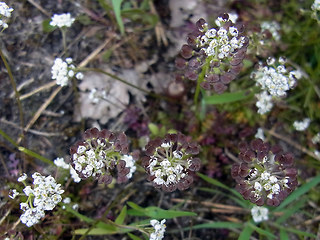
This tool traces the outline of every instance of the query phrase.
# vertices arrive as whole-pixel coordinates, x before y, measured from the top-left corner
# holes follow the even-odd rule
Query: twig
[[[302,152],[303,152],[308,155],[320,161],[320,157],[316,155],[311,151],[297,143],[288,138],[277,133],[273,130],[269,130],[264,128],[262,129],[267,132],[271,135],[282,140],[291,145]]]
[[[51,17],[51,13],[50,15],[43,7],[42,9],[42,6],[35,2],[33,1],[35,0],[28,0],[28,2],[34,6],[39,10],[45,15],[50,18]]]
[[[7,175],[10,176],[10,174],[4,160],[2,156],[2,154],[0,154],[0,160],[3,166],[3,168],[4,168]],[[1,226],[1,221],[0,224]]]
[[[20,95],[20,100],[23,100],[29,97],[30,97],[35,94],[47,89],[51,88],[56,85],[56,81],[54,81],[56,80],[52,81],[28,93],[21,96]]]
[[[61,136],[64,134],[58,133],[53,133],[47,132],[43,132],[31,129],[28,129],[27,132],[33,133],[33,134],[46,137]],[[22,128],[11,122],[4,119],[0,119],[0,122],[7,124],[13,127],[18,129],[22,129]]]
[[[55,89],[55,90],[46,101],[42,105],[35,114],[24,129],[26,131],[28,131],[30,128],[37,120],[40,116],[41,114],[48,106],[59,92],[61,91],[62,87],[60,86]],[[17,139],[17,144],[21,144],[20,143],[22,139],[20,136],[18,140]]]
[[[168,41],[166,37],[162,23],[159,18],[159,20],[156,25],[155,28],[155,30],[157,42],[158,45],[161,45],[161,41],[163,42],[164,46],[168,46]],[[159,17],[156,9],[153,3],[153,1],[149,1],[149,4],[151,12]]]

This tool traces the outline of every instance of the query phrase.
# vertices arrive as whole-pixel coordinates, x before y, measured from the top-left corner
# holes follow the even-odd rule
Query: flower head
[[[33,186],[26,185],[23,190],[24,194],[28,197],[26,202],[20,203],[20,207],[24,212],[20,217],[21,222],[25,224],[29,227],[39,222],[41,218],[45,217],[45,211],[52,210],[62,199],[61,194],[65,191],[61,188],[61,184],[57,184],[55,180],[52,176],[43,176],[37,172],[32,175],[33,181]],[[24,181],[27,179],[27,175],[23,173],[23,177],[19,177],[18,181]],[[13,198],[20,194],[14,189],[13,195],[9,197]]]
[[[258,108],[258,113],[262,115],[268,112],[272,109],[273,105],[272,98],[271,94],[270,96],[267,91],[264,91],[260,93],[255,95],[258,100],[256,103],[256,107]]]
[[[266,21],[261,23],[261,32],[263,32],[267,31],[271,33],[272,37],[277,41],[279,41],[281,36],[280,35],[279,33],[280,27],[279,23],[278,23],[274,21]]]
[[[113,176],[117,174],[118,182],[123,182],[128,180],[128,175],[131,171],[127,164],[126,160],[123,160],[124,156],[128,151],[128,143],[126,135],[123,133],[114,133],[105,129],[100,131],[96,128],[92,128],[85,131],[83,135],[84,140],[78,142],[70,148],[71,159],[72,161],[72,166],[78,174],[80,178],[84,179],[92,176],[102,182],[107,184],[111,183]],[[132,165],[128,159],[128,165]]]
[[[7,19],[11,17],[11,13],[14,9],[13,8],[9,8],[7,4],[4,2],[0,2],[0,26],[4,29],[8,28]]]
[[[320,11],[320,0],[315,0],[311,7],[312,10],[315,11]]]
[[[76,19],[72,18],[70,13],[65,13],[63,14],[54,14],[52,18],[51,19],[50,25],[52,26],[56,26],[60,28],[65,27],[70,27]]]
[[[236,78],[243,66],[242,62],[246,54],[248,43],[248,38],[243,35],[243,26],[239,24],[234,25],[230,19],[228,14],[224,14],[216,20],[219,26],[216,28],[209,28],[208,25],[204,19],[200,19],[196,24],[198,29],[188,35],[188,44],[183,45],[180,52],[181,56],[177,58],[176,63],[177,68],[184,71],[184,77],[191,80],[197,80],[199,72],[205,70],[205,79],[200,83],[203,88],[209,90],[214,89],[217,93],[221,93],[228,89],[226,85]]]
[[[294,121],[293,126],[297,131],[304,131],[308,128],[311,121],[309,118],[305,118],[305,119],[302,120],[304,121]]]
[[[283,153],[281,148],[277,146],[271,148],[267,143],[265,143],[260,139],[255,139],[249,145],[243,142],[239,146],[240,150],[239,159],[243,162],[239,163],[233,164],[231,171],[232,176],[237,182],[236,188],[243,196],[243,197],[260,206],[266,202],[267,205],[276,206],[288,196],[297,186],[297,170],[292,167],[293,163],[293,155],[290,153]]]
[[[79,73],[75,74],[76,67],[72,64],[72,58],[66,58],[64,62],[61,58],[56,58],[52,67],[51,71],[52,75],[52,79],[56,80],[57,85],[63,86],[67,86],[70,78],[71,78],[74,76],[79,80],[83,78],[83,75],[79,75]]]
[[[256,206],[254,206],[251,210],[252,217],[254,221],[254,222],[258,223],[263,221],[267,221],[269,217],[268,216],[269,211],[268,208],[264,207]]]
[[[278,62],[275,58],[268,58],[267,62],[267,66],[259,65],[258,69],[251,74],[251,78],[253,78],[256,82],[263,90],[267,90],[271,96],[281,97],[285,97],[287,91],[295,87],[297,83],[297,78],[301,77],[301,73],[297,73],[297,71],[289,71],[285,66],[285,62],[284,58],[279,58]]]
[[[191,156],[199,153],[199,146],[195,143],[189,142],[186,136],[180,133],[177,134],[167,134],[164,139],[156,139],[149,142],[146,146],[146,156],[144,157],[143,164],[149,176],[148,180],[152,181],[153,185],[165,191],[171,192],[177,190],[175,189],[183,190],[187,189],[193,181],[192,173],[200,169],[200,159]]]
[[[159,240],[163,239],[166,227],[165,223],[166,221],[166,219],[163,219],[160,223],[158,220],[152,219],[154,220],[150,220],[150,224],[154,229],[154,230],[150,235],[150,240]]]

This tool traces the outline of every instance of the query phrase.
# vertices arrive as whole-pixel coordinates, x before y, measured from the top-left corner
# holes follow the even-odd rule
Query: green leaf
[[[50,25],[51,19],[47,19],[43,21],[42,24],[42,28],[44,32],[49,33],[53,31],[58,28],[58,27]]]
[[[168,210],[164,210],[158,207],[154,207],[152,206],[146,208],[146,212],[147,216],[152,218],[159,219],[169,219],[177,217],[188,216],[197,216],[197,214],[192,212],[182,211]]]
[[[249,226],[254,230],[260,234],[271,238],[276,239],[277,237],[273,234],[251,223],[248,223]]]
[[[310,181],[304,184],[297,189],[288,196],[274,211],[279,211],[283,209],[286,206],[295,200],[301,198],[299,197],[303,195],[306,193],[312,188],[320,183],[320,175],[319,175],[315,177]]]
[[[158,207],[152,206],[145,208],[143,208],[132,202],[128,202],[127,204],[134,209],[130,209],[126,212],[130,215],[135,216],[146,216],[155,219],[167,219],[184,216],[197,216],[197,214],[192,212],[183,211],[167,210],[162,209]]]
[[[159,132],[159,129],[157,125],[152,123],[150,123],[149,122],[148,127],[150,131],[154,136],[158,136]]]
[[[246,240],[250,239],[251,236],[254,231],[250,226],[249,224],[245,224],[245,227],[240,234],[238,240]]]
[[[127,213],[127,206],[124,206],[121,211],[118,217],[116,218],[115,223],[119,225],[122,225],[126,217]]]
[[[120,31],[121,35],[124,35],[125,31],[124,30],[124,26],[121,16],[121,5],[123,1],[124,0],[112,0],[112,4],[113,8],[116,18]]]
[[[218,181],[207,176],[200,173],[198,173],[196,174],[204,180],[211,184],[222,188],[227,190],[233,194],[237,197],[242,200],[244,200],[240,193],[239,194],[236,190],[232,189]]]
[[[133,240],[143,240],[141,238],[130,233],[127,233],[129,237]]]
[[[90,218],[86,216],[81,214],[70,207],[71,206],[66,205],[65,208],[66,211],[73,214],[75,216],[79,219],[87,223],[92,223],[96,220]]]
[[[206,104],[223,104],[233,102],[240,101],[244,99],[248,98],[253,94],[248,94],[248,93],[244,91],[239,91],[241,92],[225,93],[218,95],[214,95],[205,97],[204,100]]]
[[[228,229],[242,228],[243,226],[243,224],[242,223],[226,222],[213,222],[209,223],[199,224],[189,228],[184,228],[187,229],[203,229],[210,228],[219,229],[223,228]]]

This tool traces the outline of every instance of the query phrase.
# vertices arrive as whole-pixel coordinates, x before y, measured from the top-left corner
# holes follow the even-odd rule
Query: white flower
[[[121,159],[125,161],[126,163],[126,168],[127,166],[130,170],[130,172],[126,175],[129,180],[131,178],[133,174],[136,170],[135,162],[132,156],[130,155],[123,155]]]
[[[65,13],[63,14],[54,14],[52,18],[51,19],[50,25],[52,26],[56,26],[60,28],[65,27],[70,27],[76,19],[72,18],[70,13]]]
[[[71,203],[71,199],[68,197],[67,197],[63,199],[63,203],[67,204]]]
[[[258,113],[262,115],[270,111],[272,108],[273,107],[272,96],[267,93],[267,91],[264,91],[259,94],[257,94],[255,95],[258,100],[256,103],[256,107],[258,108]]]
[[[252,217],[254,221],[254,222],[258,223],[263,221],[267,221],[268,219],[268,212],[269,212],[268,208],[256,206],[254,206],[251,210]]]
[[[11,13],[14,9],[13,8],[9,8],[7,4],[4,2],[0,2],[0,26],[4,27],[2,28],[4,29],[8,28],[8,25],[5,18],[9,18],[11,17]]]
[[[64,169],[68,169],[70,168],[69,164],[66,163],[63,158],[57,158],[54,160],[54,164],[58,167],[60,167]]]
[[[160,223],[158,220],[152,219],[154,220],[150,220],[151,227],[152,225],[155,231],[150,234],[150,240],[159,240],[163,239],[166,227],[165,223],[166,221],[164,218]]]
[[[311,7],[312,10],[315,11],[320,11],[320,0],[315,0]]]
[[[31,227],[32,225],[37,224],[40,220],[42,218],[45,216],[43,209],[37,208],[30,208],[26,210],[20,217],[21,222],[24,223],[27,227]]]
[[[14,198],[19,195],[19,193],[16,189],[13,189],[11,190],[10,191],[9,197],[12,199],[16,199]]]
[[[311,121],[309,118],[306,118],[302,121],[296,121],[293,123],[293,127],[298,131],[303,131],[307,129],[308,128]]]
[[[27,177],[26,173],[23,173],[17,180],[18,182],[22,182],[26,180],[27,178]]]
[[[256,135],[255,133],[255,138],[259,138],[264,141],[265,139],[264,133],[262,128],[258,128],[257,131]]]

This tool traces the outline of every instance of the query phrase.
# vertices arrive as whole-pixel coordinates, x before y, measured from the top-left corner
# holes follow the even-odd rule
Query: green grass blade
[[[288,234],[285,230],[281,229],[280,230],[280,240],[289,240],[289,238]]]
[[[243,226],[243,224],[242,223],[226,222],[211,222],[213,223],[209,223],[199,224],[194,226],[190,228],[186,228],[187,230],[192,229],[204,229],[208,228],[221,229],[226,228],[224,229],[229,229],[242,228]]]
[[[286,206],[295,200],[300,198],[300,197],[306,193],[312,188],[320,183],[320,175],[319,175],[315,177],[310,181],[304,184],[289,195],[275,210],[275,211],[279,211],[283,209]]]
[[[133,240],[143,240],[141,238],[133,234],[129,233],[127,233],[129,237]]]
[[[308,199],[304,198],[300,200],[296,203],[294,205],[292,208],[289,208],[285,210],[283,215],[276,220],[276,222],[280,224],[284,222],[296,212],[302,207],[303,207],[305,203],[307,200]]]
[[[272,225],[280,229],[280,230],[284,230],[285,231],[294,233],[300,236],[310,237],[314,239],[318,238],[317,237],[316,235],[308,232],[306,232],[299,230],[291,228],[285,227],[284,227],[281,225],[277,223],[273,223],[270,225]]]
[[[211,184],[222,188],[229,191],[230,192],[240,199],[244,201],[244,200],[240,193],[239,193],[235,190],[231,188],[230,188],[227,186],[218,181],[207,176],[200,173],[198,173],[196,174],[204,180]]]
[[[124,35],[125,31],[124,30],[124,26],[121,16],[121,5],[123,0],[112,0],[112,4],[115,15],[120,31],[121,35]]]
[[[245,224],[245,227],[240,234],[238,240],[246,240],[250,239],[251,236],[254,231],[253,228],[251,228],[249,224]]]
[[[203,191],[215,194],[220,194],[220,195],[228,197],[230,199],[231,199],[235,202],[240,206],[246,209],[247,209],[251,206],[250,205],[247,201],[243,199],[239,199],[229,194],[227,194],[221,191],[215,189],[205,188],[199,188],[200,191]]]
[[[248,223],[249,226],[254,230],[260,234],[271,238],[274,239],[278,238],[273,234],[268,231],[265,230],[251,223]]]

